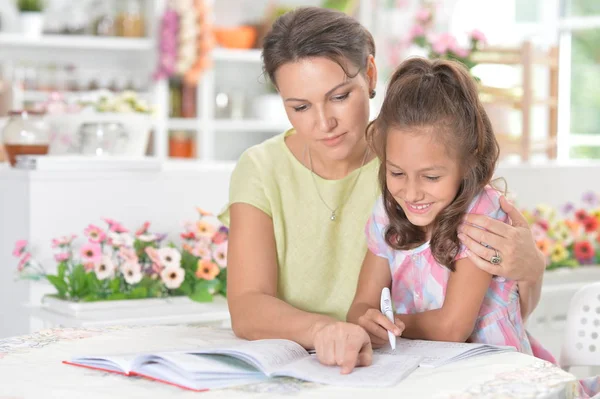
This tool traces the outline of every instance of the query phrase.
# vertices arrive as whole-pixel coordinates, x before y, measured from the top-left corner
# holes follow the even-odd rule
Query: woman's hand
[[[341,374],[348,374],[356,367],[372,365],[372,348],[369,336],[363,328],[354,324],[343,322],[334,322],[317,327],[314,336],[314,345],[317,357],[322,364],[330,366],[341,366]]]
[[[396,337],[400,336],[405,328],[404,322],[396,318],[395,324],[391,322],[388,318],[377,309],[371,308],[358,318],[358,324],[365,329],[369,336],[373,347],[376,348],[382,347],[389,344],[388,331],[391,331]]]
[[[541,279],[545,268],[545,261],[543,256],[536,246],[529,225],[523,216],[505,197],[501,197],[500,202],[502,208],[510,218],[512,225],[507,224],[484,215],[469,214],[465,218],[465,223],[459,229],[459,239],[469,248],[468,255],[475,265],[491,274],[522,282],[538,283]],[[495,265],[490,262],[496,254],[496,249],[501,257],[500,263]],[[488,244],[491,248],[485,246],[480,243]],[[484,230],[471,225],[479,226]]]

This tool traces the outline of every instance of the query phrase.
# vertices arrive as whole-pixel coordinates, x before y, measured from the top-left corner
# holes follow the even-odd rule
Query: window
[[[543,36],[544,41],[551,43],[558,40],[560,44],[560,71],[559,88],[560,96],[558,144],[558,158],[563,160],[570,159],[600,159],[600,0],[538,0],[534,2],[527,0],[516,0],[516,24],[536,26],[535,32]]]

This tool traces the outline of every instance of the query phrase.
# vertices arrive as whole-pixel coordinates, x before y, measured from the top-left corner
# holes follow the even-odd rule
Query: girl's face
[[[342,68],[335,62],[323,57],[316,57],[282,65],[277,71],[275,77],[280,94],[283,100],[288,118],[298,134],[317,152],[324,157],[335,160],[343,160],[352,155],[359,142],[364,139],[365,130],[369,119],[369,91],[374,88],[376,81],[376,70],[372,57],[369,58],[366,74],[362,71],[352,78],[348,77]],[[351,66],[350,73],[355,75],[357,67]]]
[[[456,196],[462,180],[462,176],[458,159],[450,155],[448,150],[439,140],[435,140],[435,135],[422,129],[409,131],[391,129],[387,135],[386,152],[386,183],[388,189],[407,216],[410,222],[414,225],[423,227],[428,231],[436,217],[440,212],[453,202]]]

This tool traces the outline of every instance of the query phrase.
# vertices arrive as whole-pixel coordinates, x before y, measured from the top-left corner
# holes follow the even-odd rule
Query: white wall
[[[100,172],[71,171],[67,172],[35,172],[0,170],[0,337],[26,333],[30,328],[28,314],[22,305],[29,301],[39,305],[40,296],[49,288],[37,286],[32,291],[27,283],[13,281],[16,263],[11,253],[15,240],[26,237],[36,246],[38,258],[47,265],[52,265],[52,254],[49,246],[51,238],[75,232],[80,233],[90,223],[101,223],[101,217],[110,217],[119,220],[129,228],[136,228],[147,220],[152,221],[152,231],[170,233],[170,238],[175,239],[184,222],[196,218],[195,207],[199,206],[217,213],[227,201],[229,180],[233,164],[196,165],[169,162],[161,172],[134,172],[130,171]],[[501,166],[496,174],[507,179],[510,191],[515,193],[519,207],[531,207],[541,202],[557,206],[567,201],[578,201],[584,191],[593,190],[600,192],[600,164],[563,166]]]

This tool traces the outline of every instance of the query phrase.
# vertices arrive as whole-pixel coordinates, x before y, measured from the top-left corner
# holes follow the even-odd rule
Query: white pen
[[[388,287],[384,287],[382,290],[380,304],[381,312],[394,324],[394,318],[392,308],[390,291]],[[391,348],[395,351],[396,345],[396,336],[392,332],[388,330],[388,336]]]

